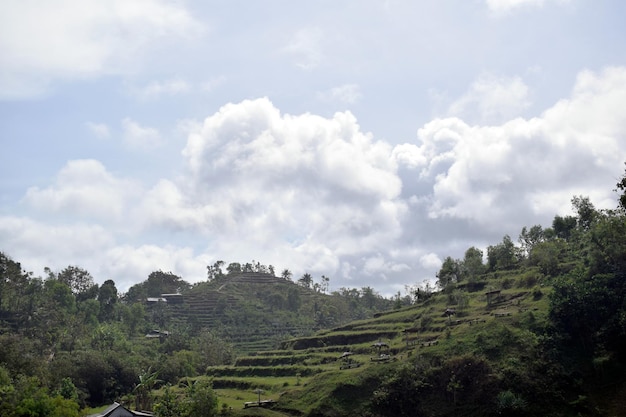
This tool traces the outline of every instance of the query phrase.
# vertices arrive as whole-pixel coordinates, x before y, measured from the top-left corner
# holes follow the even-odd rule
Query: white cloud
[[[75,265],[79,263],[93,273],[97,272],[106,260],[100,255],[115,242],[113,234],[103,226],[97,225],[74,224],[70,225],[53,225],[22,217],[0,216],[0,239],[3,243],[5,252],[15,260],[22,263],[23,267],[36,274],[42,274],[44,267],[49,267],[55,270],[60,270],[69,265]]]
[[[502,123],[523,115],[523,111],[530,106],[529,89],[520,77],[500,77],[489,74],[482,74],[471,86],[468,92],[449,106],[448,111],[449,116],[458,117],[470,123],[491,124]]]
[[[432,194],[427,202],[429,216],[464,219],[500,230],[505,226],[547,217],[562,211],[563,202],[543,200],[542,196],[548,194],[572,195],[585,194],[604,204],[612,202],[610,184],[618,176],[626,145],[620,138],[626,137],[626,68],[610,68],[598,74],[584,70],[578,77],[570,98],[559,102],[540,117],[527,120],[516,119],[497,126],[470,126],[458,119],[444,119],[432,121],[420,129],[418,136],[421,144],[415,153],[424,155],[428,162],[417,167],[424,176],[432,181]]]
[[[162,0],[115,0],[103,2],[98,0],[24,1],[9,0],[0,3],[0,98],[22,98],[45,93],[52,81],[97,76],[104,74],[119,74],[131,71],[144,51],[156,41],[170,37],[187,38],[197,36],[203,29],[180,4]]]
[[[281,246],[281,242],[289,243],[290,259],[301,259],[301,267],[315,264],[310,257],[301,258],[304,254],[324,258],[326,254],[332,254],[330,262],[338,267],[337,256],[358,254],[362,251],[384,246],[400,233],[400,220],[406,212],[406,204],[397,199],[402,185],[396,173],[396,162],[391,156],[391,148],[387,143],[374,141],[370,135],[362,132],[351,113],[337,113],[331,120],[310,114],[282,116],[267,98],[223,106],[221,110],[205,120],[203,126],[190,134],[184,153],[189,165],[190,177],[184,180],[184,186],[162,185],[177,197],[168,200],[181,202],[186,208],[165,206],[159,214],[162,222],[175,223],[183,228],[192,227],[196,229],[242,236],[260,247],[267,245]]]
[[[125,292],[131,286],[146,279],[151,272],[158,270],[169,271],[183,277],[189,282],[198,282],[206,279],[206,266],[210,260],[206,255],[196,255],[191,248],[168,245],[160,246],[147,244],[138,246],[118,243],[114,233],[101,225],[87,225],[79,223],[53,226],[22,217],[0,217],[0,241],[4,242],[11,251],[6,253],[36,275],[41,275],[46,266],[58,272],[69,265],[78,265],[86,269],[101,283],[107,279],[114,279],[118,291]]]
[[[189,134],[183,155],[187,167],[174,178],[161,178],[148,188],[113,174],[96,160],[69,161],[47,188],[31,187],[22,201],[28,210],[55,217],[55,227],[22,217],[0,217],[0,239],[13,249],[10,255],[28,265],[62,267],[79,261],[97,277],[114,279],[120,288],[144,279],[154,269],[170,270],[193,282],[205,278],[205,265],[220,259],[231,262],[256,260],[291,270],[297,278],[304,272],[330,276],[332,287],[369,285],[386,294],[393,294],[401,283],[431,281],[445,256],[460,257],[469,246],[485,247],[508,233],[515,238],[522,226],[549,225],[555,214],[565,214],[572,195],[588,195],[598,207],[615,207],[615,197],[611,191],[622,172],[626,145],[626,68],[609,68],[600,72],[581,71],[570,94],[533,119],[518,118],[494,125],[471,125],[459,118],[434,119],[419,129],[416,142],[393,146],[362,131],[353,114],[344,111],[327,118],[307,113],[298,115],[284,114],[267,98],[227,104],[200,123],[185,120],[179,126]]]
[[[90,122],[86,122],[85,125],[95,136],[101,139],[105,139],[110,137],[110,130],[107,124],[101,123]]]
[[[207,257],[202,255],[196,255],[191,248],[171,246],[143,245],[138,246],[128,245],[120,245],[109,248],[103,255],[106,260],[101,271],[105,276],[125,277],[125,279],[116,281],[117,290],[125,291],[132,285],[147,279],[150,273],[159,270],[170,272],[182,277],[188,282],[197,282],[206,280],[206,267],[211,260]]]
[[[423,268],[428,269],[437,269],[441,267],[442,263],[442,262],[438,255],[434,253],[429,253],[422,255],[420,258],[420,263]]]
[[[159,147],[164,143],[158,130],[154,128],[141,126],[139,123],[129,118],[122,119],[123,137],[125,142],[130,148],[140,150],[150,150]]]
[[[28,189],[23,201],[29,206],[43,213],[57,213],[81,219],[95,219],[112,221],[121,220],[128,214],[130,199],[140,191],[139,185],[131,180],[117,178],[106,170],[106,169],[99,161],[91,160],[73,160],[68,162],[57,175],[53,185],[46,188],[32,187]]]

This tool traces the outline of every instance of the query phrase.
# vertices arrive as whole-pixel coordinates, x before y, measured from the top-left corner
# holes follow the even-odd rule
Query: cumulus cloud
[[[0,98],[24,98],[44,93],[52,81],[109,74],[128,73],[137,61],[137,57],[155,41],[169,37],[188,38],[196,36],[202,31],[202,27],[180,3],[161,0],[146,0],[132,1],[118,0],[102,2],[95,0],[66,0],[59,2],[37,1],[8,1],[0,3]]]
[[[132,180],[118,178],[113,175],[97,160],[70,160],[58,173],[53,184],[46,188],[32,187],[28,189],[23,200],[27,205],[41,212],[50,213],[58,213],[68,217],[75,217],[83,219],[93,219],[111,221],[122,219],[128,213],[130,200],[135,195],[140,192],[140,186]]]
[[[520,77],[500,77],[490,74],[483,74],[472,84],[467,92],[448,107],[448,116],[458,117],[469,123],[492,124],[499,124],[523,115],[523,111],[530,106],[529,89]]]
[[[55,270],[60,270],[69,265],[75,265],[79,263],[93,273],[99,272],[106,260],[100,255],[114,244],[115,239],[111,231],[102,225],[76,223],[72,224],[53,225],[24,217],[8,216],[0,216],[0,239],[4,246],[2,250],[16,260],[22,263],[24,267],[36,274],[42,274],[44,267],[49,267]]]
[[[126,145],[132,149],[141,150],[150,150],[159,147],[164,143],[158,130],[154,128],[142,126],[137,122],[129,118],[122,119],[123,138]]]
[[[205,255],[196,255],[191,248],[168,245],[160,246],[147,244],[138,246],[125,244],[109,248],[103,255],[107,261],[103,266],[101,272],[106,276],[127,277],[125,281],[116,282],[118,289],[128,289],[129,286],[146,279],[150,273],[159,270],[170,272],[182,277],[189,282],[198,282],[206,279],[206,267],[211,260]],[[139,279],[133,277],[142,277]]]
[[[538,117],[526,120],[520,118],[495,126],[471,126],[459,119],[452,118],[433,120],[418,131],[418,138],[421,143],[412,149],[412,154],[421,156],[425,163],[412,165],[422,178],[432,181],[432,193],[428,199],[421,199],[431,217],[464,219],[502,230],[503,225],[542,218],[564,210],[573,194],[586,193],[604,206],[612,202],[610,183],[618,176],[626,146],[621,139],[626,135],[625,109],[617,103],[626,103],[626,71],[622,68],[610,68],[599,74],[583,71],[578,77],[570,98],[562,100]],[[563,202],[544,198],[547,194],[563,196]]]
[[[78,223],[62,225],[52,225],[21,217],[0,217],[0,239],[6,246],[11,248],[10,256],[21,263],[36,275],[42,274],[45,267],[58,271],[69,265],[78,265],[88,270],[100,283],[109,278],[114,280],[119,291],[125,292],[131,286],[146,279],[151,272],[158,270],[169,271],[183,277],[190,282],[197,282],[206,279],[206,266],[210,260],[206,255],[196,254],[192,248],[167,245],[160,246],[147,244],[137,246],[118,242],[120,237],[104,226]]]
[[[383,248],[399,235],[401,218],[406,214],[406,204],[398,198],[401,191],[401,181],[396,172],[397,163],[391,156],[392,147],[361,131],[353,115],[347,112],[336,114],[329,119],[310,114],[284,115],[266,98],[227,105],[205,120],[202,127],[191,133],[183,153],[188,162],[189,174],[184,186],[175,187],[171,184],[162,184],[162,192],[183,193],[173,201],[195,201],[187,210],[171,207],[160,212],[161,221],[212,232],[218,230],[230,235],[243,236],[261,246],[289,242],[292,257],[299,258],[306,254],[323,258],[332,253],[330,262],[339,265],[335,257],[360,255],[364,249]],[[302,260],[303,265],[312,264],[311,258]]]
[[[47,188],[31,187],[22,201],[29,209],[64,214],[58,226],[47,226],[22,218],[0,218],[0,238],[14,249],[16,259],[40,259],[56,239],[68,241],[51,251],[69,264],[85,258],[87,267],[119,282],[139,282],[155,269],[171,270],[191,281],[203,279],[206,265],[219,259],[231,262],[257,260],[293,271],[296,277],[303,272],[331,276],[331,287],[371,285],[386,294],[392,294],[404,284],[432,279],[446,256],[460,257],[468,247],[497,243],[506,232],[515,238],[523,226],[549,225],[555,214],[568,214],[572,195],[588,195],[597,207],[615,207],[614,184],[622,173],[626,144],[626,68],[608,68],[600,72],[582,71],[570,94],[533,119],[516,118],[499,124],[481,125],[453,117],[432,120],[420,128],[414,142],[393,146],[363,131],[350,111],[329,116],[284,114],[267,98],[227,104],[201,122],[184,122],[189,137],[182,153],[186,169],[173,178],[163,178],[146,187],[110,173],[100,162],[92,160],[70,161]],[[156,236],[174,236],[173,241],[149,241]],[[55,240],[36,242],[44,236],[53,236]]]
[[[442,264],[442,262],[438,255],[434,253],[428,253],[423,255],[419,258],[421,266],[426,269],[431,270],[439,269]]]

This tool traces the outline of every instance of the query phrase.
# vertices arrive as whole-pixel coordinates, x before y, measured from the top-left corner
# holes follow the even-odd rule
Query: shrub
[[[498,413],[509,416],[518,415],[522,415],[527,406],[526,401],[520,396],[514,393],[509,390],[498,393],[496,400],[496,405]]]

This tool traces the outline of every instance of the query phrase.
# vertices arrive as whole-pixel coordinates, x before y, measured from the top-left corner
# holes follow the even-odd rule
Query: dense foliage
[[[209,281],[192,286],[171,272],[155,271],[146,280],[131,287],[127,293],[120,294],[114,281],[108,279],[99,286],[88,271],[72,264],[58,273],[47,268],[43,279],[23,270],[20,263],[0,251],[0,406],[3,416],[28,416],[75,415],[79,408],[97,406],[119,401],[138,409],[152,409],[154,390],[166,384],[177,384],[181,378],[202,375],[209,366],[233,363],[238,348],[248,339],[256,337],[271,347],[287,338],[299,334],[312,334],[314,330],[368,316],[391,307],[392,301],[381,297],[369,286],[360,290],[343,288],[332,295],[328,294],[328,277],[323,277],[317,284],[309,274],[296,282],[291,281],[291,273],[286,269],[278,279],[279,285],[254,285],[255,273],[260,272],[271,278],[270,269],[258,263],[230,264],[226,272],[221,271],[221,261],[215,265]],[[172,305],[163,301],[163,294],[180,294],[205,301],[194,311],[188,304]],[[195,391],[211,389],[194,385],[186,393],[193,397]],[[238,282],[235,277],[245,277],[253,283]],[[268,334],[258,334],[267,328]],[[216,297],[215,305],[208,302]],[[153,338],[145,337],[152,331]],[[159,301],[146,302],[151,298]]]

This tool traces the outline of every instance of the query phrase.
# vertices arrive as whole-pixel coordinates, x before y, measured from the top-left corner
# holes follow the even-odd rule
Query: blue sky
[[[550,225],[555,214],[569,214],[572,195],[588,195],[598,208],[615,207],[614,187],[626,159],[626,2],[609,0],[287,1],[49,1],[21,0],[0,3],[0,248],[36,275],[75,264],[88,269],[99,283],[112,278],[122,292],[158,269],[174,272],[192,283],[206,279],[206,264],[255,261],[290,269],[297,279],[303,272],[331,277],[331,288],[372,286],[387,296],[433,278],[445,256],[461,257],[467,248],[498,243],[506,233],[516,240],[522,226]]]

